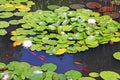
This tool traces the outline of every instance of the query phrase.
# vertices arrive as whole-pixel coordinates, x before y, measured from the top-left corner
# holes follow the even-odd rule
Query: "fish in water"
[[[10,54],[6,53],[8,54],[5,54],[6,59],[7,58],[10,58]]]
[[[82,72],[88,73],[90,71],[89,68],[85,67],[84,67],[80,69]]]
[[[36,56],[36,53],[33,51],[30,53],[35,56]]]

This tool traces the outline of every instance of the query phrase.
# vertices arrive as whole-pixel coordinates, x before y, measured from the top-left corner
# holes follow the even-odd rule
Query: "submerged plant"
[[[31,47],[30,48],[33,52],[34,50],[41,51],[46,51],[46,53],[60,55],[66,53],[74,53],[87,50],[90,48],[94,48],[98,46],[100,45],[98,44],[105,44],[111,42],[109,41],[115,42],[119,42],[120,40],[120,34],[118,30],[120,29],[120,24],[117,22],[111,19],[110,16],[104,15],[105,16],[100,16],[100,14],[88,9],[83,9],[69,10],[69,7],[66,7],[64,6],[54,10],[38,10],[34,12],[31,12],[25,15],[20,21],[22,24],[21,28],[16,29],[16,30],[11,33],[12,35],[11,40],[16,42],[16,41],[22,44],[25,40],[29,40],[33,43]]]

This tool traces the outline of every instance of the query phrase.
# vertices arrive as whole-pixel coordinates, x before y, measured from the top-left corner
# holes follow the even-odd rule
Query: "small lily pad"
[[[99,77],[99,73],[95,72],[90,72],[89,75],[91,77]]]
[[[0,29],[0,35],[3,36],[7,34],[7,31],[4,29]]]
[[[17,20],[12,20],[8,22],[12,25],[18,25],[19,23],[19,21]]]
[[[118,60],[120,60],[120,52],[115,52],[113,55],[114,58]]]

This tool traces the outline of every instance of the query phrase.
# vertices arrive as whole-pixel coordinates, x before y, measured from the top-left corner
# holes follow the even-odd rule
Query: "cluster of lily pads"
[[[29,64],[25,62],[20,62],[15,61],[11,62],[8,64],[7,65],[1,62],[0,63],[0,79],[3,80],[26,80],[24,79],[33,80],[96,80],[96,78],[100,78],[104,80],[116,80],[120,79],[120,74],[116,73],[118,72],[110,71],[103,71],[99,73],[95,72],[93,72],[89,73],[89,76],[83,76],[81,72],[74,70],[70,70],[64,73],[65,74],[55,72],[57,68],[57,66],[56,65],[51,63],[47,63],[41,66],[32,66]]]
[[[34,2],[29,0],[0,0],[0,20],[1,18],[0,23],[0,33],[1,31],[0,35],[3,36],[7,34],[6,28],[9,27],[10,23],[12,25],[18,25],[20,23],[19,20],[16,20],[4,21],[4,19],[8,19],[9,17],[9,19],[14,16],[15,18],[15,16],[19,17],[24,15],[28,13],[27,12],[31,10],[32,5],[34,5]]]
[[[16,42],[19,43],[15,45],[19,45],[22,44],[25,40],[29,40],[31,41],[33,45],[29,48],[32,50],[36,50],[39,51],[43,50],[47,52],[45,53],[56,54],[62,54],[66,52],[69,53],[76,53],[81,51],[85,51],[89,49],[90,48],[94,48],[98,46],[100,45],[98,44],[105,44],[110,42],[119,42],[120,40],[120,34],[119,30],[120,28],[120,24],[117,22],[113,20],[108,16],[106,15],[102,16],[98,13],[94,12],[91,10],[87,9],[83,9],[69,10],[69,7],[66,7],[64,6],[54,10],[38,10],[34,12],[30,12],[26,15],[20,21],[22,24],[21,28],[18,28],[14,31],[12,31],[12,35],[11,40]]]

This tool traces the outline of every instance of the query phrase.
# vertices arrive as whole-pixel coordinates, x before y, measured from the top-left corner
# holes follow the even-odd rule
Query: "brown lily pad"
[[[85,5],[89,8],[92,9],[100,8],[101,6],[101,4],[96,2],[89,2]]]
[[[103,6],[105,7],[101,7],[99,10],[99,12],[110,12],[114,10],[115,8],[112,6]]]
[[[79,9],[85,7],[85,5],[81,4],[71,4],[69,7],[72,9]]]
[[[117,12],[105,12],[104,15],[109,15],[112,19],[119,18],[120,16],[120,14]]]

